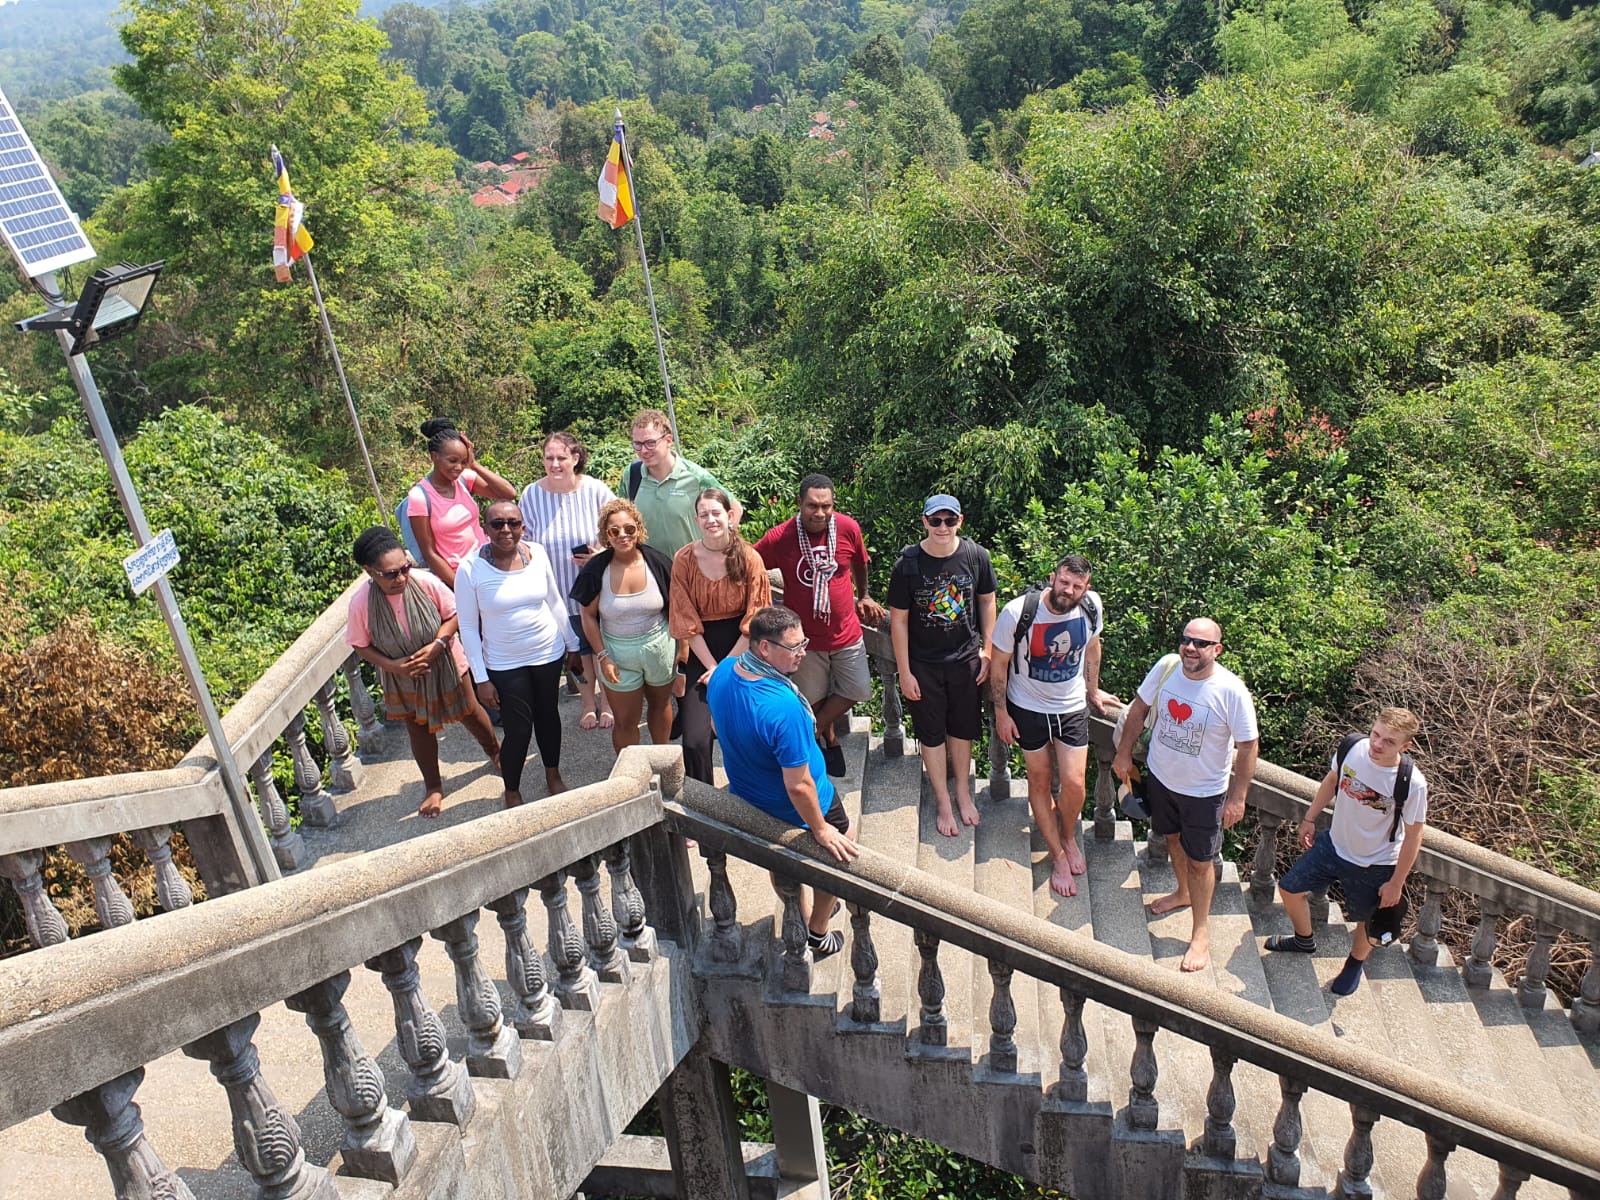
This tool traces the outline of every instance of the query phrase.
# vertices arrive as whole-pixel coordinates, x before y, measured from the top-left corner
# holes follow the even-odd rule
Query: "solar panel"
[[[97,256],[3,93],[0,91],[0,236],[30,279]]]

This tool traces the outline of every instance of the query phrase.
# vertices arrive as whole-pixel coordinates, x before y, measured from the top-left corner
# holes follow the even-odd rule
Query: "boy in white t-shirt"
[[[1427,784],[1421,772],[1411,767],[1400,820],[1395,819],[1395,791],[1403,757],[1421,726],[1417,717],[1407,709],[1389,706],[1379,713],[1368,736],[1351,745],[1340,763],[1336,754],[1297,833],[1303,853],[1280,882],[1279,891],[1296,933],[1268,938],[1266,947],[1269,951],[1311,953],[1315,949],[1307,894],[1338,881],[1343,892],[1346,916],[1356,922],[1349,958],[1329,989],[1338,996],[1350,995],[1358,988],[1372,945],[1366,926],[1377,910],[1398,904],[1408,875],[1420,850],[1427,809]],[[1317,834],[1315,819],[1338,793],[1330,829]]]

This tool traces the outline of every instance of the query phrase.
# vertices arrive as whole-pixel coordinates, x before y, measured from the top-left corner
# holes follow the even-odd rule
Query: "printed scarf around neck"
[[[747,649],[737,661],[737,665],[756,677],[770,679],[780,682],[792,691],[805,707],[808,715],[814,720],[814,714],[810,703],[791,678],[757,655],[753,649]]]
[[[368,623],[373,647],[387,657],[402,661],[437,638],[442,622],[439,610],[425,591],[416,581],[408,579],[403,597],[406,622],[409,632],[402,629],[387,598],[374,583],[369,583],[368,604]],[[460,678],[453,654],[447,652],[434,662],[432,669],[419,680],[406,679],[405,683],[414,688],[419,686],[429,701],[437,701],[458,689]],[[404,692],[404,686],[390,672],[380,671],[385,691],[395,695]]]
[[[829,517],[824,546],[813,547],[799,515],[794,518],[799,543],[802,569],[800,579],[805,582],[805,572],[809,569],[813,591],[813,617],[820,621],[827,621],[831,616],[831,581],[839,570],[837,555],[837,515],[832,513]]]

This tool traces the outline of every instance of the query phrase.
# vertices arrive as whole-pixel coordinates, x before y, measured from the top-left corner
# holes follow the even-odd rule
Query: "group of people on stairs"
[[[437,816],[443,803],[436,734],[450,720],[465,723],[503,777],[505,805],[518,805],[529,743],[536,741],[549,793],[561,792],[559,692],[564,666],[580,680],[584,730],[609,729],[615,751],[639,741],[641,720],[657,744],[682,734],[687,774],[711,783],[713,737],[721,742],[730,791],[778,819],[803,827],[840,863],[857,857],[856,832],[831,781],[847,772],[835,724],[873,691],[862,625],[888,623],[898,679],[934,800],[938,834],[953,838],[982,820],[969,783],[973,741],[983,732],[983,689],[993,698],[997,738],[1023,753],[1033,825],[1051,854],[1051,889],[1071,897],[1087,863],[1077,835],[1085,797],[1090,714],[1109,717],[1125,705],[1099,685],[1106,614],[1086,557],[1065,553],[1050,576],[996,611],[997,582],[988,551],[964,535],[961,501],[941,492],[923,503],[923,538],[901,550],[890,572],[886,608],[869,595],[867,551],[858,522],[836,509],[833,481],[816,473],[800,481],[797,512],[750,545],[739,532],[743,508],[712,474],[679,454],[665,413],[642,410],[629,426],[636,460],[622,475],[622,496],[586,473],[587,451],[572,433],[552,433],[543,446],[544,475],[521,491],[478,462],[470,439],[441,418],[423,425],[433,469],[409,491],[398,515],[412,552],[384,525],[363,532],[353,552],[371,582],[351,599],[347,641],[380,672],[388,718],[403,721],[426,788],[420,815]],[[1152,837],[1165,838],[1178,883],[1150,906],[1157,915],[1188,907],[1192,922],[1183,971],[1209,966],[1208,920],[1223,832],[1241,819],[1260,744],[1254,702],[1244,682],[1220,662],[1223,634],[1216,620],[1198,616],[1186,624],[1175,651],[1152,665],[1119,721],[1112,771],[1147,804]],[[1267,940],[1269,952],[1313,951],[1308,896],[1337,881],[1357,931],[1333,992],[1354,992],[1374,943],[1368,924],[1393,915],[1420,847],[1428,788],[1407,754],[1419,723],[1405,708],[1384,708],[1368,735],[1342,744],[1297,836],[1303,855],[1279,885],[1296,933]],[[832,895],[802,896],[814,956],[841,950]],[[773,605],[768,569],[781,573],[785,606]],[[1331,828],[1317,833],[1317,819],[1336,797]],[[505,734],[498,745],[488,714],[496,709]]]

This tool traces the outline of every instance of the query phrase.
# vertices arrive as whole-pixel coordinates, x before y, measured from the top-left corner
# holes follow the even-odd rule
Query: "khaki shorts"
[[[858,703],[870,699],[872,695],[871,671],[863,639],[853,644],[831,651],[808,650],[793,677],[800,691],[813,706],[819,705],[830,696],[837,695]]]

